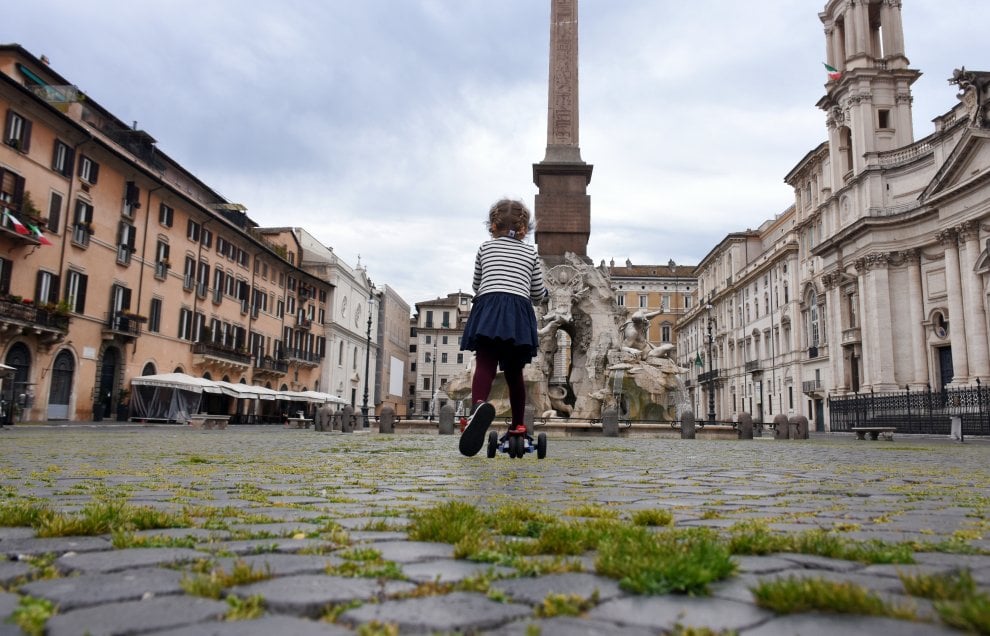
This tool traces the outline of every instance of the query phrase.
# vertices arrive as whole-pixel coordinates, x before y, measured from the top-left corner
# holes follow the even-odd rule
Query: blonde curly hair
[[[521,239],[533,229],[533,225],[530,212],[521,201],[505,198],[498,201],[490,208],[487,222],[489,231],[494,238],[508,236]]]

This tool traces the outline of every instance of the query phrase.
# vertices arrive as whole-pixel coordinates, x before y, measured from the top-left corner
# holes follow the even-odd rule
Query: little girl
[[[486,431],[495,418],[495,408],[487,402],[498,367],[503,371],[509,391],[512,420],[511,433],[523,435],[526,431],[524,420],[526,393],[522,368],[536,356],[538,345],[537,325],[532,303],[543,299],[547,294],[543,279],[540,260],[534,247],[522,241],[531,228],[530,213],[523,203],[503,198],[491,207],[487,224],[492,238],[481,245],[477,253],[473,278],[474,302],[463,335],[461,349],[475,351],[475,371],[472,382],[472,411],[459,443],[460,453],[469,456],[477,454],[484,444]]]

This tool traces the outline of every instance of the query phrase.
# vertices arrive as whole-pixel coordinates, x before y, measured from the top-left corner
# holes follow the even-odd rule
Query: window
[[[170,228],[173,226],[174,218],[174,209],[162,202],[159,209],[159,223],[163,226]]]
[[[661,328],[661,340],[666,343],[671,341],[671,328],[669,324],[664,324]]]
[[[117,262],[120,264],[129,264],[131,257],[135,250],[136,228],[128,222],[121,222],[119,226],[117,245]]]
[[[30,143],[32,123],[21,115],[12,110],[7,110],[4,138],[4,143],[21,152],[26,153],[30,150]]]
[[[448,353],[444,352],[441,353],[441,358],[440,362],[443,363],[447,363],[448,361]]]
[[[640,308],[644,308],[648,307],[648,296],[644,294],[640,294],[638,297],[638,305]]]
[[[135,211],[140,208],[140,189],[134,181],[126,181],[125,186],[124,197],[122,209],[122,214],[129,218],[133,218]]]
[[[150,303],[149,310],[148,323],[147,327],[148,331],[156,333],[160,332],[161,322],[161,318],[162,300],[158,298],[152,298]]]
[[[812,290],[809,294],[808,299],[808,342],[810,347],[815,347],[819,346],[820,336],[819,310],[816,292]]]
[[[441,344],[446,345],[448,344],[448,336],[446,335],[445,334],[442,338]]]
[[[625,298],[624,294],[617,294],[616,297],[616,302],[617,306],[622,307],[626,306],[625,305]]]
[[[55,139],[53,151],[52,169],[56,172],[67,178],[71,177],[74,163],[74,150],[62,141]]]
[[[425,352],[424,353],[424,363],[431,363],[432,361],[432,357],[431,352],[427,351]]]
[[[202,245],[208,249],[212,247],[213,237],[212,233],[210,230],[203,228],[202,231],[201,241]]]
[[[95,185],[97,183],[99,171],[99,164],[86,155],[81,155],[78,175],[83,181],[91,185]]]
[[[887,109],[878,109],[878,129],[887,129],[891,128],[890,123],[890,111]]]
[[[433,310],[426,310],[426,320],[425,327],[429,328],[433,328]]]
[[[425,337],[424,344],[428,345],[432,343],[432,335],[427,334]]]
[[[193,316],[191,310],[184,308],[180,309],[178,336],[181,339],[188,340],[192,340],[192,318]]]
[[[430,390],[431,380],[432,379],[428,377],[424,377],[423,380],[423,390]]]
[[[187,223],[187,239],[194,242],[199,242],[201,234],[201,228],[200,224],[190,219]]]
[[[458,353],[456,357],[456,360],[457,364],[463,364],[464,360],[464,354],[462,353]]]
[[[74,213],[73,224],[73,241],[80,245],[88,245],[90,236],[94,231],[92,222],[94,215],[94,207],[89,203],[81,199],[77,199]]]
[[[36,286],[34,294],[34,299],[36,304],[41,305],[49,303],[54,304],[58,302],[58,276],[49,272],[41,271],[37,272]]]
[[[0,210],[9,210],[13,214],[18,213],[22,202],[25,188],[25,178],[11,172],[0,169]],[[3,227],[13,230],[14,226],[9,217],[5,214],[2,221]]]
[[[442,316],[443,316],[442,321],[442,325],[445,329],[450,327],[450,311],[443,311]]]
[[[68,303],[72,312],[83,313],[85,309],[86,289],[88,280],[87,276],[71,269],[67,275],[66,282],[65,299]]]
[[[53,233],[58,234],[60,230],[62,209],[64,199],[61,193],[52,191],[50,197],[48,215],[47,229]]]

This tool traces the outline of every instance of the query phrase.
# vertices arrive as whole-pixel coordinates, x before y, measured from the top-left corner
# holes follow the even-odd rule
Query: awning
[[[261,386],[249,385],[242,383],[232,383],[224,381],[214,381],[224,395],[241,399],[245,399],[276,400],[276,392]]]
[[[198,393],[202,392],[219,394],[223,392],[216,382],[203,378],[199,378],[182,373],[169,373],[135,377],[131,379],[131,384],[141,386],[155,386],[192,391]]]
[[[311,403],[327,403],[346,404],[347,402],[341,398],[331,394],[311,390],[302,392],[282,391],[279,392],[279,399],[283,399],[291,401],[303,401]]]

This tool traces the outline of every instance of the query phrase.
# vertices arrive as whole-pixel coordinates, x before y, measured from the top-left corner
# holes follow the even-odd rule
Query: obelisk
[[[545,158],[539,163],[533,165],[534,182],[539,190],[535,202],[536,231],[535,238],[539,255],[551,266],[562,262],[565,253],[571,252],[587,260],[587,245],[590,233],[590,198],[586,193],[593,167],[581,160],[579,144],[578,73],[578,0],[551,0],[547,144]]]

